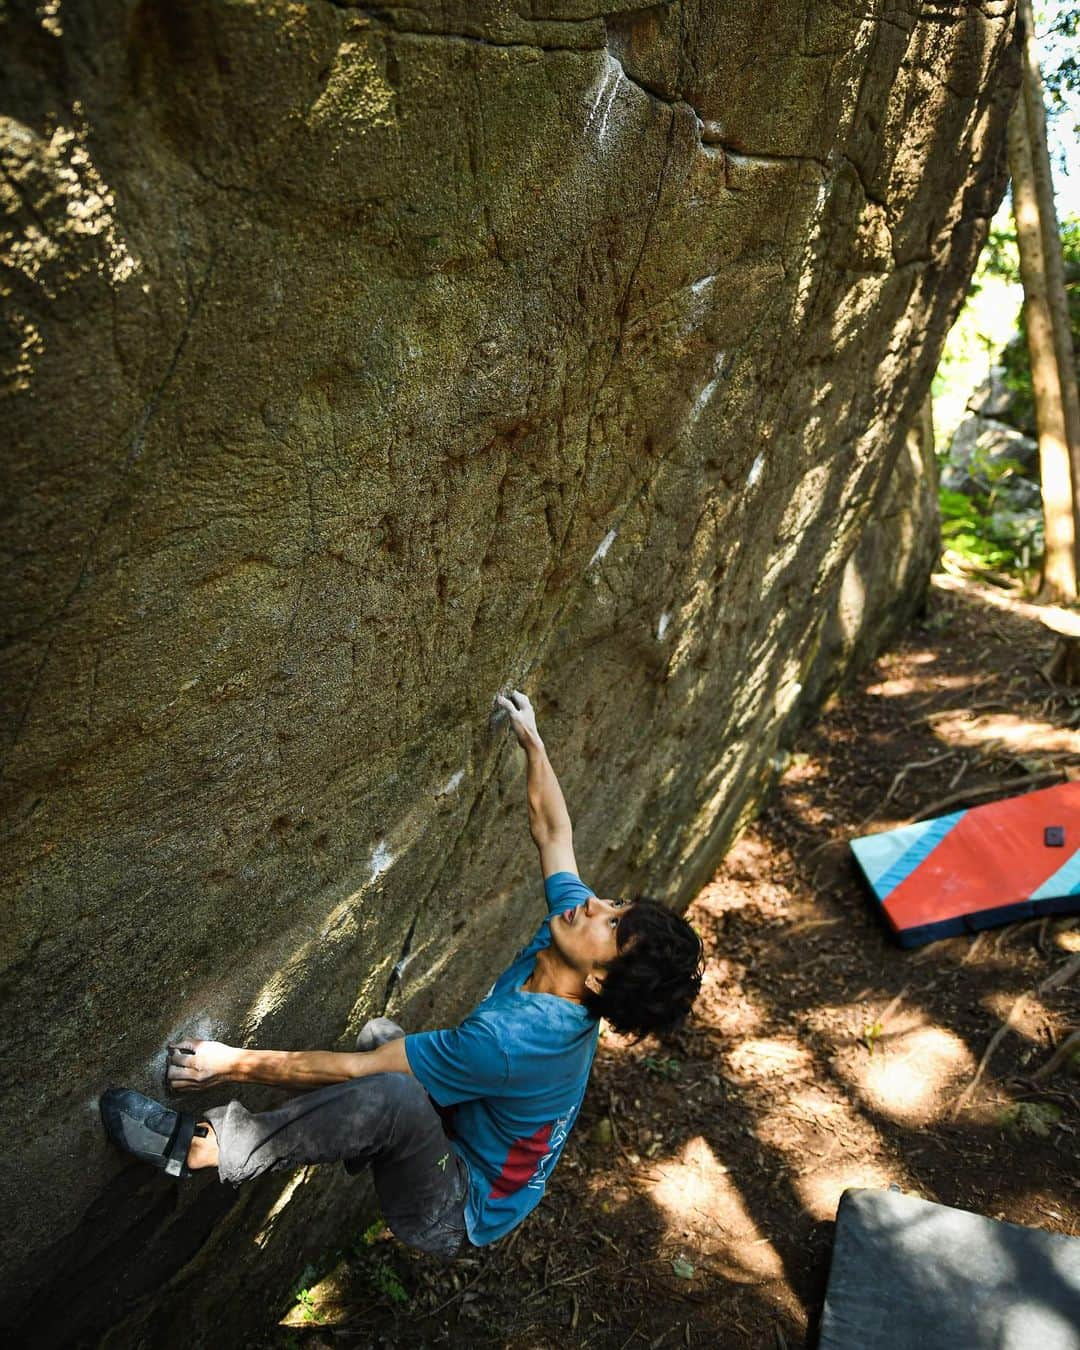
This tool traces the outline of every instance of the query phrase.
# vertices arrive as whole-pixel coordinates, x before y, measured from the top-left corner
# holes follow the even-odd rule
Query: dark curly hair
[[[618,924],[617,937],[619,953],[607,968],[600,992],[586,991],[583,1003],[595,1016],[605,1018],[616,1031],[639,1036],[673,1031],[687,1015],[701,987],[703,968],[703,950],[700,938],[689,923],[657,901],[643,897],[635,901]]]

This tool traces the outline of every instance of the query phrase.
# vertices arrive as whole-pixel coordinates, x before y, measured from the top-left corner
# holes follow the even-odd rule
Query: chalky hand
[[[520,744],[526,746],[538,743],[540,738],[536,723],[535,712],[527,695],[517,690],[513,690],[508,697],[502,694],[496,695],[496,702],[508,713],[511,726]]]
[[[209,1040],[184,1039],[168,1046],[166,1081],[171,1090],[178,1092],[207,1088],[231,1079],[236,1053],[234,1048],[220,1042]]]

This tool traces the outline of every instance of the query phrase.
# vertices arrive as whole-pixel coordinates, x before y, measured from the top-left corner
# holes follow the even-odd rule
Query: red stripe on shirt
[[[499,1177],[495,1181],[488,1198],[493,1199],[509,1196],[526,1185],[533,1174],[540,1160],[547,1152],[553,1125],[549,1123],[541,1127],[530,1137],[516,1141],[510,1150]]]

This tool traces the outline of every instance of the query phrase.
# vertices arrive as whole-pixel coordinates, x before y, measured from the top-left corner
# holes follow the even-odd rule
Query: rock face
[[[792,715],[792,730],[815,711],[828,693],[872,659],[891,636],[924,606],[929,575],[939,559],[941,542],[932,407],[929,395],[912,425],[857,546],[846,563],[820,623],[818,649],[810,665],[802,696]]]
[[[965,411],[986,419],[1001,419],[1008,420],[1015,400],[1015,395],[1006,382],[1005,366],[998,364],[990,366],[988,375],[971,394],[967,401]]]
[[[5,1316],[31,1319],[35,1344],[68,1343],[114,1325],[114,1343],[222,1343],[223,1327],[284,1295],[304,1260],[357,1222],[364,1189],[334,1174],[273,1178],[235,1195],[205,1179],[179,1193],[104,1149],[93,1102],[109,1083],[156,1089],[165,1037],[186,1030],[265,1046],[346,1045],[366,1016],[386,1009],[413,1028],[462,1015],[537,918],[538,890],[517,753],[489,719],[494,691],[511,682],[533,693],[574,814],[582,869],[604,891],[647,889],[685,904],[760,791],[782,730],[823,677],[824,628],[843,574],[916,415],[1004,182],[1003,127],[1015,90],[1011,1],[807,3],[450,0],[368,10],[325,0],[23,0],[0,11],[6,483],[3,721],[5,1118],[20,1123],[20,1162],[3,1174]]]
[[[979,506],[984,506],[1007,536],[1028,541],[1032,556],[1039,556],[1042,549],[1043,516],[1041,491],[1038,474],[1038,443],[1004,422],[972,413],[967,415],[957,428],[950,442],[947,460],[941,471],[941,486],[969,497]]]
[[[948,458],[941,475],[943,485],[957,491],[985,491],[997,481],[1003,471],[1010,469],[1033,485],[1036,499],[1038,495],[1038,443],[1008,423],[986,415],[970,412],[957,427],[948,446]]]
[[[985,531],[1021,555],[1025,548],[1029,557],[1040,557],[1043,547],[1043,517],[1037,441],[1015,427],[1015,397],[1002,380],[998,366],[968,400],[967,414],[953,433],[940,474],[941,487],[967,497],[986,522]]]

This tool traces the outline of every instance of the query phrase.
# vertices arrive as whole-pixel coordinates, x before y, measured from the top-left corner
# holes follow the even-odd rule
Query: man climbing
[[[229,1082],[251,1082],[310,1090],[269,1111],[252,1113],[235,1100],[197,1116],[171,1110],[134,1091],[109,1089],[99,1103],[107,1134],[118,1146],[176,1177],[216,1166],[221,1180],[237,1185],[269,1171],[340,1160],[351,1173],[369,1164],[386,1221],[399,1239],[411,1246],[449,1259],[466,1243],[482,1246],[505,1235],[533,1209],[542,1195],[584,1097],[602,1016],[621,1032],[644,1034],[672,1029],[685,1017],[701,985],[702,943],[687,922],[654,901],[599,899],[578,877],[568,810],[524,693],[498,698],[527,757],[527,798],[531,832],[540,856],[549,913],[537,932],[471,1015],[458,1028],[408,1035],[384,1017],[365,1024],[354,1052],[250,1050],[204,1040],[182,1040],[168,1048],[167,1083],[178,1093]]]

